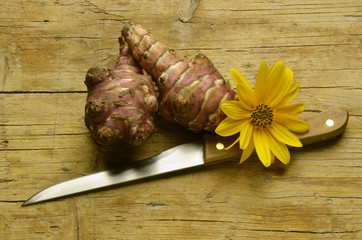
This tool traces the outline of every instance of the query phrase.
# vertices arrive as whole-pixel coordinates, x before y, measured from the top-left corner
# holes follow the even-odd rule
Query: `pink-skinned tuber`
[[[122,30],[122,35],[129,46],[134,57],[141,67],[150,75],[151,75],[159,90],[159,112],[162,117],[168,120],[173,120],[182,125],[195,132],[203,130],[214,131],[218,124],[225,118],[225,114],[221,110],[220,105],[226,101],[235,99],[236,93],[224,79],[220,73],[206,56],[200,53],[191,60],[184,60],[177,56],[173,50],[169,50],[166,46],[154,38],[141,24],[127,23]]]
[[[93,138],[102,150],[108,151],[113,150],[125,143],[131,145],[136,146],[140,145],[150,137],[154,128],[153,119],[157,111],[158,104],[151,77],[143,74],[143,71],[134,59],[131,54],[127,44],[122,37],[119,38],[120,48],[120,56],[114,69],[108,69],[101,67],[93,67],[87,71],[85,82],[88,92],[85,109],[85,123],[87,127],[91,132]]]

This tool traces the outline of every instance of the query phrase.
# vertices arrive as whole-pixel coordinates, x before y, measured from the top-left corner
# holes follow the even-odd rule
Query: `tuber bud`
[[[191,60],[184,60],[178,57],[174,51],[170,50],[163,44],[157,40],[141,25],[132,23],[127,23],[122,30],[122,35],[129,46],[135,59],[147,73],[151,75],[157,86],[159,91],[159,112],[162,117],[168,120],[173,120],[196,132],[203,130],[214,131],[218,124],[225,118],[225,114],[221,110],[220,105],[226,101],[235,99],[236,93],[224,79],[220,73],[206,56],[200,53]]]
[[[113,150],[123,143],[125,143],[136,146],[141,144],[151,136],[154,127],[153,122],[153,117],[157,111],[158,105],[151,78],[143,73],[143,71],[132,57],[127,44],[122,37],[119,38],[120,48],[120,56],[114,69],[110,70],[102,67],[93,67],[88,70],[85,81],[88,90],[88,94],[85,109],[85,123],[87,127],[91,132],[94,139],[101,149],[106,151]]]

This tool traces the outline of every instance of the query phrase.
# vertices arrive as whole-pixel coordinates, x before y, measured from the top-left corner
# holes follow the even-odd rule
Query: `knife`
[[[81,177],[54,185],[39,192],[30,198],[21,205],[24,206],[55,199],[62,197],[118,184],[130,182],[172,172],[189,168],[221,162],[222,161],[235,160],[241,156],[242,150],[235,146],[227,151],[223,150],[224,146],[228,146],[234,141],[236,137],[222,137],[205,133],[203,141],[197,141],[180,145],[163,152],[155,156],[137,162],[125,168],[104,171]],[[309,123],[310,127],[309,131],[305,133],[296,135],[303,145],[314,143],[330,139],[340,134],[345,130],[349,117],[348,112],[339,110],[329,110],[319,113],[308,113],[312,115],[303,119]]]

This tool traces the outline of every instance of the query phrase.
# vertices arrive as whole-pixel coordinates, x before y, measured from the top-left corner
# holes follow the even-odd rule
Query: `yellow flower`
[[[300,102],[287,105],[297,94],[299,87],[299,82],[293,82],[293,73],[288,67],[287,69],[282,61],[277,62],[269,71],[266,61],[262,61],[256,80],[254,91],[244,76],[235,69],[231,69],[231,75],[236,87],[238,99],[225,102],[221,105],[221,108],[227,116],[218,126],[214,132],[222,136],[230,136],[239,133],[237,140],[230,146],[226,150],[230,148],[239,141],[239,146],[243,151],[241,158],[240,163],[244,162],[251,154],[255,149],[258,156],[264,166],[268,167],[274,162],[275,157],[285,164],[290,163],[290,154],[286,145],[297,147],[302,147],[301,141],[290,131],[299,133],[306,132],[309,128],[309,124],[295,117],[304,111],[304,103]]]

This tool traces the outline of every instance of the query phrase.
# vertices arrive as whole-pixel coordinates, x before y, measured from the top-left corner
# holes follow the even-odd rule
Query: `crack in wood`
[[[93,3],[89,0],[84,0],[84,2],[89,6],[93,8],[89,11],[93,11],[91,12],[98,14],[96,13],[101,13],[108,16],[119,17],[120,17],[123,19],[101,19],[103,20],[107,20],[107,21],[111,20],[116,21],[123,21],[124,19],[122,17],[122,16],[115,14],[109,13],[107,10],[103,9],[96,4]]]
[[[80,234],[80,221],[79,216],[78,207],[75,200],[73,198],[71,201],[73,207],[74,217],[75,225],[75,229],[77,240],[80,240],[81,239]]]
[[[92,11],[96,13],[101,13],[106,14],[106,11],[105,10],[101,8],[97,5],[88,0],[84,0],[84,2],[93,7],[100,12]]]
[[[0,200],[0,203],[16,203],[17,204],[25,202],[27,200]]]
[[[4,183],[15,182],[19,180],[17,179],[0,179],[0,183]]]
[[[45,151],[54,150],[54,148],[33,148],[25,149],[16,148],[12,149],[0,149],[0,152],[10,152],[25,151]],[[66,148],[57,148],[57,150],[62,149],[68,149]]]
[[[4,91],[6,84],[7,77],[10,70],[9,61],[8,57],[6,56],[5,55],[2,59],[1,66],[0,70],[1,68],[0,76],[1,74],[0,81],[1,81],[0,86],[0,91]]]
[[[171,221],[188,222],[196,222],[213,223],[235,223],[232,221],[225,220],[221,220],[203,219],[186,219],[168,218],[164,219],[160,218],[161,219],[148,219],[146,220],[153,221],[158,221],[163,222],[168,221],[173,222]]]
[[[161,209],[166,207],[167,205],[168,207],[168,204],[160,202],[150,202],[146,204],[149,209]]]
[[[81,94],[85,93],[86,95],[87,91],[2,91],[1,93],[0,91],[0,95],[3,94],[77,94],[81,93]]]
[[[340,234],[353,233],[357,233],[362,231],[362,230],[355,230],[337,231],[311,231],[293,230],[289,230],[271,229],[244,229],[246,230],[258,232],[270,232],[287,233],[293,233],[310,234]]]

